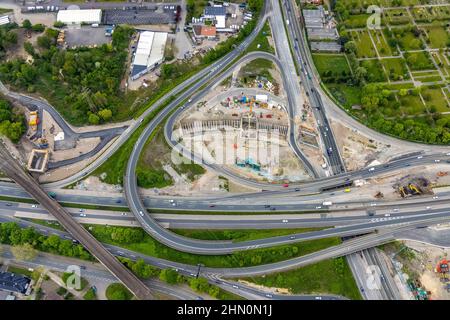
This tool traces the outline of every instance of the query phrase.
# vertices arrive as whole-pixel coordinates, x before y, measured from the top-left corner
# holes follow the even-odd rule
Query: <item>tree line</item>
[[[40,234],[34,229],[30,227],[28,228],[21,228],[16,222],[9,222],[5,223],[0,223],[0,243],[13,246],[17,246],[26,244],[30,244],[35,249],[40,251],[47,252],[64,256],[78,258],[85,260],[95,260],[89,252],[85,250],[83,246],[79,244],[75,244],[70,240],[64,240],[56,235],[45,236]]]

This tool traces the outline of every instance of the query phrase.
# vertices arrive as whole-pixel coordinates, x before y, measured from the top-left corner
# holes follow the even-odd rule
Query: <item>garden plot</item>
[[[366,31],[353,31],[352,30],[351,35],[357,47],[357,57],[360,58],[366,58],[377,57],[376,52],[374,47],[373,47],[371,39],[369,33]]]
[[[398,53],[396,49],[393,53],[393,51],[387,42],[382,31],[380,30],[370,30],[371,35],[374,42],[377,48],[378,52],[380,56],[388,56],[397,55]]]
[[[386,18],[385,19],[386,22],[391,25],[396,25],[407,24],[411,22],[411,18],[407,10],[408,9],[401,8],[397,8],[399,9],[388,9],[383,11],[384,14]]]
[[[406,95],[408,96],[398,97],[401,105],[401,111],[407,116],[415,116],[428,113],[425,106],[420,98],[420,96],[412,95]]]
[[[381,63],[384,67],[390,80],[394,81],[398,81],[410,79],[410,75],[409,75],[405,60],[402,58],[387,58],[385,59],[381,59],[380,61]]]
[[[361,61],[361,66],[365,68],[367,71],[367,81],[370,82],[383,82],[387,81],[387,78],[384,71],[382,66],[379,60],[363,60],[365,61]]]
[[[435,69],[435,68],[431,60],[431,58],[428,52],[426,51],[419,51],[417,52],[409,52],[405,53],[406,62],[412,71],[421,70],[426,70]]]
[[[441,88],[428,88],[424,90],[423,89],[422,96],[426,103],[429,108],[430,112],[434,113],[435,112],[450,112],[450,107],[447,102]]]
[[[429,26],[425,27],[421,27],[421,29],[425,34],[426,39],[428,46],[434,49],[443,48],[444,48],[450,45],[450,36],[448,32],[446,31],[444,27],[438,26],[427,27]]]

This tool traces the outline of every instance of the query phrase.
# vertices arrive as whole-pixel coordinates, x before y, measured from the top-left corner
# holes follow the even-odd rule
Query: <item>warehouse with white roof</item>
[[[88,24],[100,24],[102,16],[102,9],[76,9],[72,10],[68,9],[66,10],[59,10],[57,16],[57,21],[64,23],[67,25],[73,25],[85,23]]]
[[[164,61],[164,52],[168,34],[163,32],[144,31],[140,33],[139,41],[136,50],[131,70],[131,79],[135,80],[149,71],[153,69],[157,66]]]

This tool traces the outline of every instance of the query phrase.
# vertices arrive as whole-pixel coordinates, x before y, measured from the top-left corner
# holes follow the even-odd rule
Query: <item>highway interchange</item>
[[[448,221],[448,198],[437,199],[426,198],[396,203],[377,201],[362,201],[335,203],[329,207],[321,204],[341,187],[351,185],[356,179],[366,179],[407,168],[450,161],[450,154],[445,151],[428,153],[424,152],[411,153],[387,163],[351,172],[346,171],[329,124],[304,36],[290,1],[284,1],[281,9],[277,1],[266,1],[262,16],[252,34],[226,56],[193,76],[150,107],[126,129],[121,134],[112,145],[87,167],[73,176],[44,186],[45,190],[57,190],[59,202],[105,205],[121,207],[126,205],[132,213],[118,216],[111,214],[106,219],[113,220],[135,220],[156,240],[174,249],[195,254],[223,255],[238,251],[269,247],[303,241],[337,236],[341,237],[363,235],[348,240],[339,245],[303,256],[271,264],[242,268],[203,268],[201,272],[210,282],[246,293],[273,299],[281,298],[237,287],[220,278],[254,276],[289,270],[327,259],[346,255],[391,241],[410,230]],[[301,184],[292,184],[287,187],[250,181],[234,174],[217,165],[208,163],[184,150],[179,149],[185,156],[222,175],[255,190],[252,194],[216,196],[197,199],[149,197],[141,198],[137,185],[135,170],[139,156],[152,132],[165,121],[165,136],[172,147],[177,148],[176,142],[170,139],[175,118],[204,96],[211,88],[210,83],[219,83],[233,72],[232,65],[248,62],[258,58],[263,58],[273,61],[281,71],[288,98],[288,111],[290,122],[289,142],[295,153],[315,179]],[[107,160],[135,131],[150,114],[167,102],[169,97],[173,98],[144,128],[129,158],[124,179],[124,198],[115,196],[91,197],[74,193],[59,193],[59,188],[72,183],[89,174]],[[295,127],[294,119],[298,108],[298,75],[288,68],[293,59],[297,60],[295,64],[303,86],[309,97],[323,145],[322,151],[334,175],[321,178],[298,146],[297,137],[291,133]],[[179,236],[167,228],[203,229],[226,228],[226,229],[328,227],[327,229],[243,242],[219,241],[202,241]],[[176,269],[181,273],[192,276],[196,272],[197,267],[154,258],[109,245],[105,245],[106,249],[115,255],[133,258],[142,257],[146,262],[159,267]],[[262,29],[268,18],[271,25],[277,47],[277,56],[261,52],[245,53],[246,49]],[[15,219],[10,215],[11,209],[38,214],[47,214],[41,209],[10,206],[4,200],[0,205],[0,221],[17,221],[25,227],[34,223]],[[0,193],[5,196],[28,198],[25,192],[16,186],[6,183],[0,183]],[[195,215],[157,214],[157,209],[174,209],[173,202],[177,210],[208,211],[209,215]],[[242,217],[242,213],[252,211],[271,213],[262,219],[249,216]],[[35,225],[43,233],[55,233],[64,238],[70,237],[66,233]],[[234,211],[240,214],[238,219],[232,219],[233,215],[211,216],[214,211],[221,212]],[[363,252],[375,264],[378,257],[372,251]],[[90,219],[105,219],[105,214],[90,214]],[[294,58],[286,47],[289,42],[293,44]],[[287,34],[284,29],[283,15],[291,22],[286,24]],[[392,291],[392,284],[387,283],[386,293]],[[386,299],[393,299],[395,294],[385,294]],[[73,235],[84,244],[82,235]],[[295,212],[315,212],[311,214],[292,214]],[[26,189],[35,198],[35,190]],[[374,216],[367,213],[376,209]],[[153,213],[147,215],[147,209],[151,209]],[[139,288],[131,291],[139,294]],[[253,203],[248,205],[248,199],[252,199]],[[73,219],[78,213],[72,212]]]

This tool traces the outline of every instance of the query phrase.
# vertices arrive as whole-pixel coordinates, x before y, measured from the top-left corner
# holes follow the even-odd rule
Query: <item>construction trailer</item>
[[[31,111],[30,114],[29,121],[29,125],[32,130],[35,131],[37,130],[37,128],[39,121],[38,111]]]

